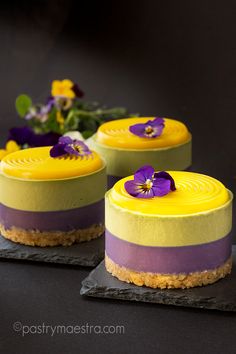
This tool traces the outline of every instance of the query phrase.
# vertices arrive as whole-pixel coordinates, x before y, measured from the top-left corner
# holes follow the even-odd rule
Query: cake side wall
[[[121,239],[138,245],[164,247],[168,246],[173,247],[195,245],[202,244],[218,240],[224,237],[230,233],[232,225],[232,199],[221,207],[205,212],[186,215],[164,216],[166,215],[146,215],[121,208],[114,204],[109,200],[109,191],[106,196],[105,209],[105,225],[109,232]]]
[[[152,165],[157,171],[164,170],[185,170],[192,164],[192,139],[185,143],[168,148],[137,150],[132,150],[116,148],[112,148],[108,146],[102,145],[96,142],[96,134],[93,137],[87,140],[87,144],[104,158],[107,164],[107,174],[111,175],[124,177],[132,174],[143,165]]]
[[[45,181],[39,180],[24,180],[8,177],[0,173],[0,203],[8,207],[20,210],[33,211],[53,211],[74,209],[98,202],[98,201],[103,199],[106,189],[106,172],[105,167],[100,170],[92,174],[75,178],[60,180]]]

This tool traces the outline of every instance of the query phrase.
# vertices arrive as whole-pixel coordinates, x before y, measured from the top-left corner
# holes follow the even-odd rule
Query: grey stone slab
[[[224,311],[236,311],[236,246],[233,246],[233,269],[231,274],[225,278],[211,285],[189,289],[167,289],[163,290],[144,287],[140,287],[120,281],[108,273],[105,268],[104,261],[103,261],[82,281],[81,295],[94,297],[136,301],[178,306],[199,308],[206,309],[212,309]]]
[[[94,240],[77,244],[71,246],[45,247],[38,247],[26,246],[16,243],[10,241],[6,239],[0,235],[0,258],[4,258],[21,260],[45,262],[75,265],[93,267],[97,265],[104,257],[104,236]]]

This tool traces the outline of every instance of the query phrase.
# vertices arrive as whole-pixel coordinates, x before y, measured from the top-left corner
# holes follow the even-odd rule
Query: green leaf
[[[24,94],[21,95],[16,98],[15,106],[18,113],[20,117],[24,117],[27,113],[29,109],[32,105],[32,101],[30,97]]]
[[[97,127],[96,121],[92,118],[87,118],[89,119],[83,120],[82,124],[83,126],[83,130],[94,131],[96,131]]]
[[[82,132],[81,133],[84,139],[88,139],[90,137],[94,134],[94,132],[89,130],[86,130]]]

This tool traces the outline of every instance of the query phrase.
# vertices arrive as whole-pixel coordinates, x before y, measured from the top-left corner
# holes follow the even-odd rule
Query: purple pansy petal
[[[144,124],[140,123],[138,124],[136,124],[129,127],[129,131],[135,135],[142,137],[143,137],[145,132],[145,128]]]
[[[17,142],[17,144],[22,146],[26,144],[32,147],[49,146],[54,145],[57,143],[60,136],[59,134],[51,132],[44,134],[37,134],[30,128],[26,126],[24,127],[16,127],[9,130],[9,134],[7,140],[13,140]]]
[[[91,151],[85,143],[79,140],[74,140],[74,146],[77,147],[78,147],[78,153],[80,156],[87,155],[92,153]]]
[[[73,140],[68,136],[63,136],[59,138],[58,143],[63,144],[73,144]]]
[[[153,176],[154,172],[154,168],[152,166],[146,165],[137,170],[134,175],[134,180],[139,183],[141,184],[145,184],[147,180],[151,180]]]
[[[152,188],[148,190],[144,190],[146,191],[142,190],[142,192],[138,194],[138,196],[136,197],[140,198],[144,198],[148,199],[149,198],[153,198],[155,195],[153,190]]]
[[[64,144],[59,144],[59,143],[55,145],[51,148],[50,152],[50,156],[54,158],[57,157],[63,156],[64,155],[68,153],[65,150],[66,145]]]
[[[132,181],[126,181],[124,185],[125,188],[128,193],[129,194],[134,197],[139,198],[150,198],[154,197],[154,193],[152,189],[152,188],[148,190],[144,190],[142,185],[139,185],[141,184],[134,182],[136,181],[130,180]]]
[[[48,113],[50,111],[53,106],[55,102],[55,98],[53,96],[49,96],[47,100],[46,105],[48,109]]]
[[[26,126],[22,127],[15,127],[10,129],[8,135],[7,141],[10,140],[14,140],[19,145],[29,144],[30,138],[31,140],[31,135],[33,134],[33,130],[30,128]]]
[[[86,151],[90,151],[87,145],[83,142],[79,140],[74,140],[74,145],[79,147],[82,149],[80,150]]]
[[[164,119],[160,117],[157,117],[153,120],[151,120],[146,123],[147,124],[153,126],[157,125],[161,125],[163,124],[164,126]]]
[[[170,180],[162,178],[158,178],[154,180],[153,183],[152,189],[155,196],[159,196],[160,197],[165,195],[169,193],[171,189],[171,184]]]
[[[92,153],[92,151],[88,149],[84,150],[83,151],[83,155],[88,155]]]
[[[170,185],[171,190],[174,191],[176,190],[176,188],[174,180],[170,174],[164,171],[160,171],[162,172],[155,173],[154,176],[155,179],[160,179],[160,178],[164,179],[169,180],[171,184]]]
[[[84,96],[84,93],[80,88],[78,84],[74,84],[72,88],[72,89],[74,92],[76,96],[76,97],[80,98]]]
[[[75,155],[78,156],[79,154],[79,152],[73,148],[74,147],[70,145],[66,145],[64,149],[66,152],[67,153],[71,155]]]
[[[51,132],[44,134],[35,134],[33,131],[28,142],[29,146],[34,147],[47,146],[51,146],[56,144],[57,143],[60,136],[59,134]]]
[[[134,181],[132,180],[128,181],[126,181],[124,185],[127,192],[131,195],[136,197],[140,192],[141,188],[140,190],[140,185]]]

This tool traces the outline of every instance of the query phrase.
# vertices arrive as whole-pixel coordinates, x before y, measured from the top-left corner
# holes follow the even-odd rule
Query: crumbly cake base
[[[97,238],[103,234],[104,230],[104,225],[93,225],[89,228],[77,230],[72,230],[68,232],[58,231],[49,231],[43,232],[39,230],[26,230],[15,227],[11,227],[10,229],[5,229],[5,227],[0,224],[0,231],[2,236],[14,242],[30,246],[38,246],[42,247],[53,246],[58,246],[60,245],[65,246],[69,246],[74,243],[78,243],[91,240]]]
[[[183,289],[185,288],[189,288],[211,284],[224,277],[231,272],[232,264],[232,256],[226,262],[216,269],[203,271],[204,272],[195,272],[188,274],[162,274],[147,272],[140,272],[134,271],[119,265],[114,262],[105,254],[105,264],[107,271],[120,280],[128,283],[132,283],[138,286],[147,286],[147,287],[164,289],[179,288]]]

